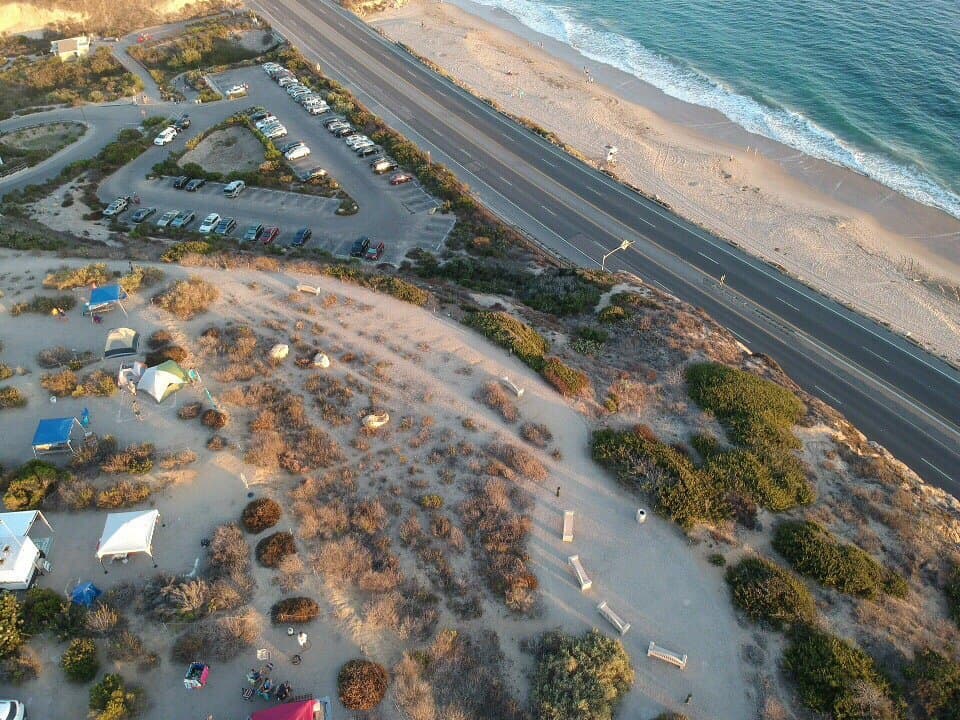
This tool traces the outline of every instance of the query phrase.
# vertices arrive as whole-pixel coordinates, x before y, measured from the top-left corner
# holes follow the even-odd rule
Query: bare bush
[[[503,463],[511,470],[523,478],[537,482],[545,480],[548,476],[546,468],[540,460],[529,451],[520,447],[505,443],[494,443],[487,448],[489,453]]]
[[[533,423],[524,423],[520,429],[520,434],[523,439],[538,448],[545,448],[553,439],[553,434],[549,427],[543,424]]]
[[[488,381],[480,388],[474,397],[491,409],[496,410],[506,422],[511,423],[516,422],[519,416],[517,408],[513,400],[506,390],[499,382],[493,381]]]
[[[200,416],[203,408],[203,404],[199,402],[193,402],[183,405],[178,411],[178,418],[186,420],[194,419]]]
[[[301,501],[294,504],[294,510],[300,520],[299,531],[300,537],[305,539],[320,538],[325,540],[340,536],[350,528],[350,517],[346,507],[342,501],[336,499],[322,504]]]
[[[219,297],[219,291],[214,285],[195,275],[185,280],[178,281],[165,291],[153,298],[154,303],[181,320],[189,320],[205,312]]]
[[[259,563],[264,566],[273,568],[278,567],[282,559],[287,556],[296,553],[296,546],[292,533],[283,531],[274,533],[260,540],[257,544],[255,554]]]
[[[176,662],[185,663],[192,662],[199,657],[210,657],[221,662],[228,662],[250,647],[260,635],[262,628],[262,619],[255,611],[249,610],[237,616],[207,620],[181,634],[175,641],[172,648],[172,657]]]
[[[374,535],[380,532],[387,526],[387,514],[386,510],[380,501],[375,499],[366,499],[355,504],[351,513],[351,525],[360,532],[369,535]]]

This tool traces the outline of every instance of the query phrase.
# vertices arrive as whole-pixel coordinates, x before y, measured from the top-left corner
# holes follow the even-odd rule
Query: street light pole
[[[620,245],[604,255],[602,258],[601,267],[602,270],[605,270],[605,265],[606,259],[616,252],[626,250],[634,243],[630,240],[623,240]]]

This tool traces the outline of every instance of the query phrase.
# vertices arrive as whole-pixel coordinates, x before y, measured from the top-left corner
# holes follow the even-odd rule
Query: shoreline
[[[960,361],[960,294],[951,286],[960,285],[960,221],[945,213],[907,198],[868,177],[749,132],[714,110],[675,99],[631,74],[580,55],[576,49],[528,28],[505,12],[462,0],[440,3],[412,0],[404,7],[380,12],[365,19],[374,27],[440,67],[476,95],[494,100],[505,112],[538,123],[598,167],[603,164],[604,145],[610,143],[620,148],[614,176],[669,205],[674,212],[765,260],[778,265],[816,289],[922,343],[926,348],[955,362]]]

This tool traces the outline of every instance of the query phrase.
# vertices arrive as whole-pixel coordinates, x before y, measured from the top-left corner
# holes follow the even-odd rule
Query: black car
[[[191,122],[190,118],[188,114],[184,114],[174,122],[174,126],[176,129],[181,131],[186,129],[190,127]]]
[[[270,115],[269,111],[264,110],[260,110],[250,115],[250,120],[255,123],[265,118]]]
[[[362,236],[353,242],[350,251],[350,256],[353,257],[362,258],[370,244],[370,237]]]
[[[206,183],[206,180],[201,178],[194,178],[189,181],[185,186],[185,190],[189,192],[195,192]]]
[[[312,230],[309,228],[301,228],[297,232],[293,241],[291,244],[292,247],[301,247],[307,243],[312,236]]]
[[[300,146],[304,144],[303,141],[292,141],[285,144],[279,147],[279,151],[284,154],[291,150]]]
[[[173,187],[176,189],[182,189],[190,182],[190,178],[186,176],[180,176],[175,178],[173,182]]]
[[[130,218],[131,222],[139,224],[147,219],[156,212],[156,208],[152,207],[144,207],[135,211]]]
[[[323,126],[327,128],[334,123],[339,122],[344,122],[345,120],[344,118],[338,115],[333,116],[328,118],[324,118],[322,122]]]
[[[357,134],[357,132],[354,128],[350,127],[345,127],[337,130],[333,133],[335,137],[340,138],[345,138]]]

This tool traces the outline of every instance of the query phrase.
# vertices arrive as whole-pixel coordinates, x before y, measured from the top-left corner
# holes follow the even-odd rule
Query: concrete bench
[[[682,656],[676,653],[657,646],[652,640],[649,644],[647,653],[648,657],[653,657],[676,666],[681,670],[685,669],[688,655],[684,654]]]
[[[565,511],[564,514],[562,536],[563,542],[573,542],[573,529],[574,511]]]
[[[510,380],[510,378],[506,376],[501,378],[501,382],[508,388],[514,392],[518,399],[523,397],[525,389],[520,387]]]
[[[312,286],[305,284],[298,284],[296,287],[297,291],[318,295],[321,293],[321,288]]]
[[[581,563],[578,555],[573,555],[568,558],[568,562],[573,568],[577,576],[582,591],[586,591],[592,587],[592,580],[587,575]]]
[[[622,636],[629,630],[631,626],[629,623],[625,623],[614,611],[610,609],[606,601],[602,601],[597,607],[597,608],[601,615],[611,623],[618,631]]]

